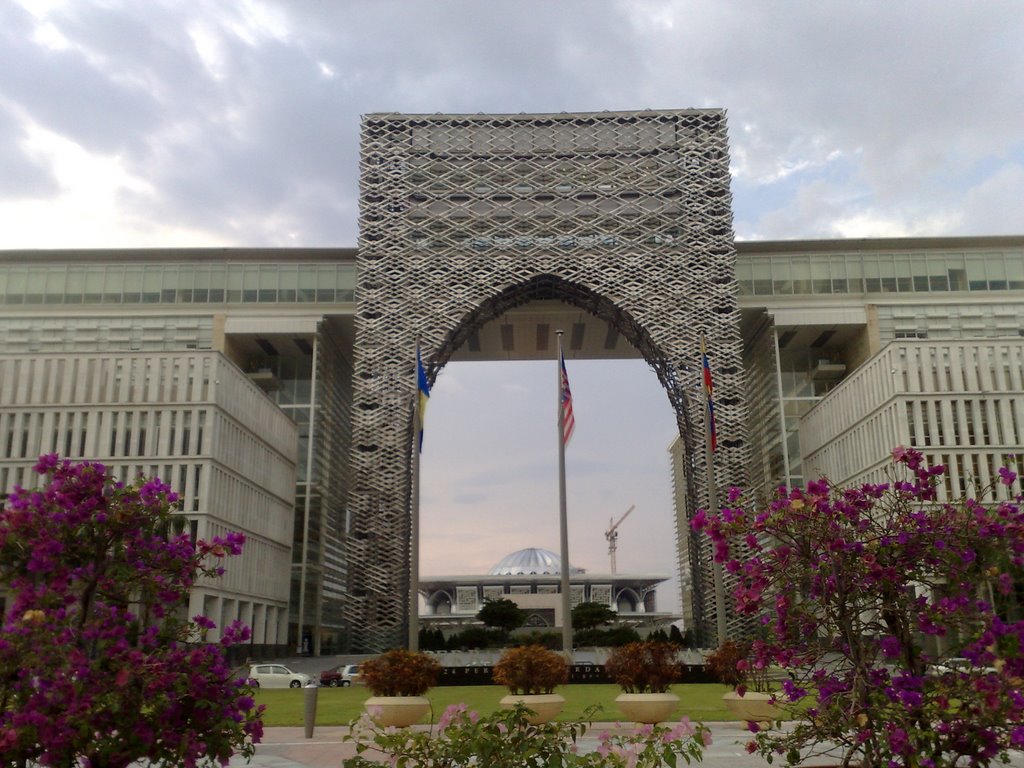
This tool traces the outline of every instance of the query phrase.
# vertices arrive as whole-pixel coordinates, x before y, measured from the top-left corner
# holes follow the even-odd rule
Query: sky
[[[740,240],[1022,234],[1024,228],[1024,11],[1017,0],[802,0],[550,0],[174,1],[0,0],[0,248],[237,247],[351,247],[357,243],[358,118],[372,112],[545,112],[715,107],[728,113],[735,235]],[[423,574],[478,573],[515,549],[534,545],[558,551],[554,364],[524,363],[452,364],[439,375],[431,401],[422,469]],[[671,409],[653,374],[642,362],[569,361],[578,429],[566,455],[572,563],[592,571],[608,570],[605,528],[635,503],[636,509],[619,529],[618,571],[675,573],[667,447],[675,432]],[[670,587],[660,607],[677,608],[679,599]]]

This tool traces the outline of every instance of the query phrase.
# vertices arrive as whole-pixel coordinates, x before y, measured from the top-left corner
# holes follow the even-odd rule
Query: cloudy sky
[[[729,117],[736,236],[749,239],[1024,233],[1024,10],[1016,0],[877,1],[569,0],[260,2],[0,0],[0,248],[175,246],[353,246],[357,237],[358,116],[374,112],[529,112],[723,106]],[[424,572],[449,574],[488,566],[511,549],[533,545],[557,549],[554,414],[552,366],[521,363],[512,365],[451,365],[439,378],[432,404],[424,469]],[[574,562],[595,571],[608,567],[603,528],[635,502],[637,509],[621,529],[619,570],[673,571],[666,446],[673,434],[670,407],[645,366],[577,361],[570,369],[579,426],[568,457]]]

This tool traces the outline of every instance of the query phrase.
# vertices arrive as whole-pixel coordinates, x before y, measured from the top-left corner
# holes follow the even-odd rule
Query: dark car
[[[361,683],[361,676],[359,672],[359,666],[355,664],[344,664],[320,672],[320,682],[321,686],[335,687],[347,687],[351,685]]]

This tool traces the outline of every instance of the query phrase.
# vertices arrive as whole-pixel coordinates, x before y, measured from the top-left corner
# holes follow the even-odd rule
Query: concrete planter
[[[564,697],[558,694],[546,694],[524,695],[512,694],[504,696],[499,703],[503,709],[514,709],[517,703],[521,703],[535,714],[528,714],[526,719],[530,723],[536,725],[548,722],[556,717],[561,711],[565,703]]]
[[[765,724],[782,719],[785,715],[783,708],[772,701],[772,694],[747,691],[742,697],[735,691],[730,691],[722,696],[727,709],[743,721]]]
[[[381,726],[405,727],[417,723],[430,710],[430,702],[426,697],[418,696],[372,696],[364,702],[364,707],[376,723]]]
[[[679,697],[673,693],[623,693],[616,697],[615,701],[626,717],[630,720],[637,723],[653,724],[669,720],[679,703]]]

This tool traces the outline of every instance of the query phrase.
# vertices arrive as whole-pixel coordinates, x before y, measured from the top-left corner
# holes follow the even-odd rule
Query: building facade
[[[190,593],[189,616],[204,614],[218,625],[208,633],[208,641],[218,641],[220,628],[238,619],[252,627],[250,655],[280,652],[287,640],[290,562],[295,474],[296,425],[226,358],[215,351],[180,351],[174,352],[52,352],[29,355],[0,355],[0,430],[4,451],[0,469],[0,486],[6,490],[18,485],[33,488],[40,479],[30,470],[37,456],[48,453],[103,462],[117,478],[128,481],[139,476],[160,476],[178,492],[190,535],[207,540],[232,530],[246,533],[244,555],[232,561],[221,579],[205,579]]]
[[[407,638],[413,359],[418,338],[433,380],[449,361],[551,358],[556,329],[563,328],[568,357],[647,359],[674,408],[681,442],[671,450],[685,620],[709,646],[717,641],[715,589],[706,544],[689,536],[688,518],[709,497],[702,467],[703,403],[694,395],[700,335],[706,335],[715,378],[719,444],[716,486],[746,485],[763,494],[823,472],[839,482],[873,476],[895,443],[912,444],[957,467],[949,493],[987,477],[1022,446],[1020,347],[1024,332],[1024,237],[734,243],[732,236],[724,113],[716,109],[660,112],[453,116],[372,115],[363,120],[360,247],[331,249],[201,249],[0,252],[0,447],[0,486],[9,490],[43,452],[103,460],[124,474],[159,473],[186,497],[183,512],[201,536],[232,526],[260,542],[232,585],[196,597],[214,617],[262,618],[266,642],[313,653],[378,650]],[[730,616],[729,634],[743,630]]]

